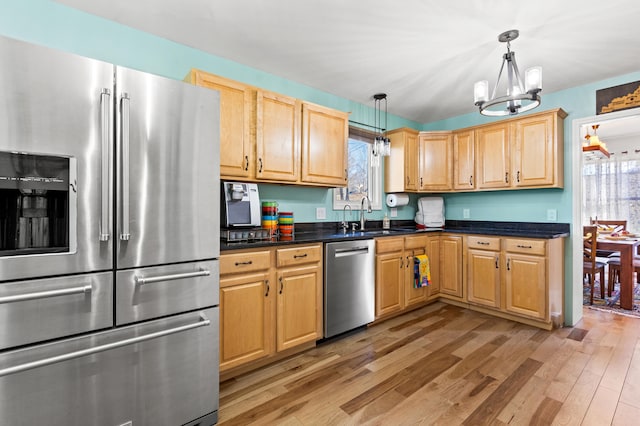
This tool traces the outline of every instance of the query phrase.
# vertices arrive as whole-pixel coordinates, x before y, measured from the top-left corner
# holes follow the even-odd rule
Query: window
[[[604,220],[627,219],[627,229],[634,231],[640,230],[640,156],[635,154],[627,155],[612,155],[612,159],[598,160],[585,162],[583,169],[583,223],[588,223],[590,217],[597,217]]]
[[[381,184],[382,162],[381,157],[374,157],[372,153],[373,141],[376,134],[358,128],[350,127],[348,147],[348,179],[347,186],[333,189],[333,210],[342,210],[346,205],[350,205],[353,210],[360,210],[362,198],[369,196],[373,210],[381,210],[382,189]]]

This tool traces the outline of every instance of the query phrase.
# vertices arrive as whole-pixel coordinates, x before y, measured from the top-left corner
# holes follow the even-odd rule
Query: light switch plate
[[[557,219],[557,210],[555,209],[547,209],[547,220],[550,221],[556,221]]]
[[[317,207],[316,210],[316,219],[326,219],[326,209],[323,207]]]
[[[398,213],[397,212],[397,208],[393,207],[391,208],[390,209],[390,217],[397,217]]]
[[[465,219],[469,219],[470,217],[470,209],[466,208],[464,209],[463,210],[463,218]]]

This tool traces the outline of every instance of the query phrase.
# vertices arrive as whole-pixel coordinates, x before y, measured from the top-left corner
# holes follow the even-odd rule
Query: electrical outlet
[[[326,219],[326,209],[323,207],[317,207],[316,210],[316,219]]]
[[[398,215],[397,208],[393,207],[394,208],[390,208],[390,217],[397,217]]]
[[[470,209],[466,208],[464,209],[463,210],[463,218],[465,219],[469,219],[470,217]]]
[[[550,221],[556,221],[557,219],[557,210],[555,209],[547,209],[547,220]]]

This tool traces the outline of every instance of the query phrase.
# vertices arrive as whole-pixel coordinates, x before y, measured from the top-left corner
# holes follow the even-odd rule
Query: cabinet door
[[[553,129],[554,125],[554,116],[550,114],[528,118],[524,118],[514,121],[512,125],[513,142],[512,147],[512,171],[513,179],[512,186],[518,187],[541,186],[550,186],[554,184],[556,176],[557,152]]]
[[[301,106],[299,101],[294,98],[265,91],[257,91],[256,154],[256,179],[274,180],[294,182],[299,180],[300,148],[300,126]]]
[[[477,129],[475,134],[476,144],[475,155],[476,153],[477,188],[481,189],[494,188],[507,188],[510,184],[509,168],[510,161],[509,154],[509,128],[507,123],[499,123],[494,125],[484,127]]]
[[[546,262],[545,257],[511,253],[507,251],[506,256],[506,282],[505,280],[506,308],[507,311],[539,319],[548,320],[547,307],[547,301]]]
[[[343,112],[320,106],[303,102],[302,132],[302,181],[314,184],[334,186],[345,186],[347,181],[348,114]]]
[[[252,143],[250,134],[251,124],[253,89],[241,83],[229,80],[200,71],[193,71],[191,75],[192,83],[219,91],[220,95],[220,174],[222,178],[229,177],[250,177],[252,164],[255,160],[252,153]]]
[[[220,370],[223,371],[269,355],[274,352],[273,343],[273,315],[272,296],[275,289],[269,279],[269,273],[261,273],[231,277],[220,277]]]
[[[468,302],[494,308],[500,308],[500,294],[501,290],[500,283],[500,257],[499,252],[473,249],[469,249],[467,258],[468,266],[467,284],[468,288]]]
[[[403,251],[376,255],[376,307],[375,312],[376,318],[401,310],[404,306],[403,291],[404,273],[405,275],[404,266]]]
[[[404,187],[406,191],[416,191],[419,189],[418,185],[419,173],[418,169],[419,165],[418,153],[419,147],[417,134],[411,133],[407,133],[405,137],[404,164],[404,175],[405,173],[404,182],[405,180]]]
[[[462,237],[458,236],[442,236],[440,242],[441,254],[440,265],[441,263],[440,274],[440,293],[453,296],[463,298],[462,275]]]
[[[419,189],[423,191],[439,191],[451,189],[452,173],[452,137],[450,132],[429,132],[427,133],[421,133],[419,137]]]
[[[475,179],[474,175],[475,161],[474,130],[453,133],[453,156],[454,160],[453,175],[453,188],[460,190],[471,190],[475,188]]]
[[[427,244],[427,251],[430,261],[430,271],[432,280],[428,288],[428,298],[430,299],[438,297],[440,293],[441,280],[440,267],[440,236],[435,237],[429,237]]]
[[[299,345],[306,342],[315,341],[320,335],[317,318],[318,300],[318,290],[322,284],[321,266],[318,265],[289,269],[278,272],[277,293],[277,310],[276,319],[277,323],[276,340],[276,350],[281,351]]]
[[[414,269],[415,265],[414,258],[416,256],[425,254],[425,249],[415,249],[411,250],[405,250],[405,263],[404,292],[404,302],[405,308],[415,304],[427,301],[428,290],[428,286],[417,288],[414,287],[414,275],[415,277]]]

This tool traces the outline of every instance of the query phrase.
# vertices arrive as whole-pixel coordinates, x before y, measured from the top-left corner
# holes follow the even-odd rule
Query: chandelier
[[[380,93],[373,95],[375,101],[374,106],[374,127],[377,132],[374,141],[372,153],[375,159],[381,156],[389,156],[391,151],[390,146],[390,139],[386,136],[387,126],[387,95],[383,93]],[[383,128],[381,103],[384,99],[384,128]]]
[[[487,116],[500,116],[513,115],[534,109],[539,105],[541,100],[538,94],[542,89],[542,70],[540,66],[530,68],[525,71],[524,85],[519,72],[515,57],[515,52],[510,50],[510,42],[518,38],[519,30],[510,30],[500,34],[497,39],[503,43],[507,42],[507,52],[503,56],[502,64],[491,96],[489,99],[489,85],[487,80],[476,82],[474,86],[474,104],[479,107],[480,113]],[[506,95],[495,97],[505,65],[507,69],[507,82]]]

